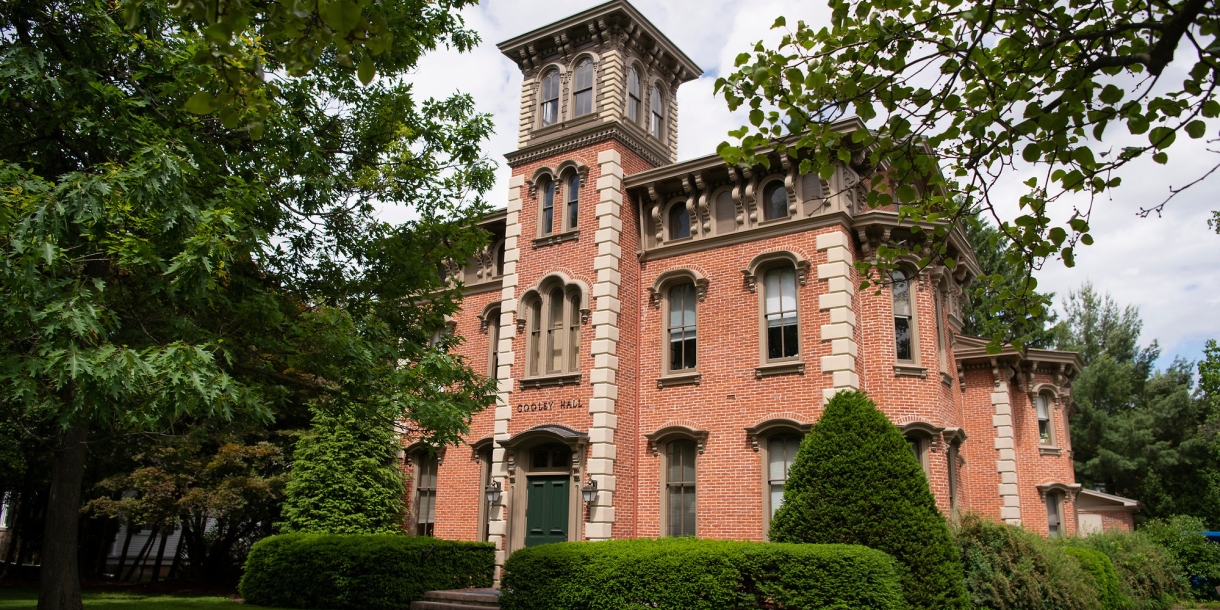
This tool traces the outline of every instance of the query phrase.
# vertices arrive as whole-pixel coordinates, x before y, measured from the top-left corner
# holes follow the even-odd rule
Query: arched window
[[[669,239],[673,240],[687,238],[691,237],[691,218],[684,202],[678,202],[671,206],[668,216]]]
[[[558,373],[563,371],[564,341],[563,335],[566,325],[563,289],[555,286],[548,295],[548,312],[546,332],[546,373]]]
[[[631,66],[628,71],[627,82],[627,115],[629,120],[637,124],[640,120],[641,102],[641,97],[640,78],[635,66]]]
[[[541,86],[541,122],[542,126],[548,126],[557,122],[559,114],[559,99],[560,79],[558,70],[552,70],[546,74],[543,78]]]
[[[498,377],[498,346],[500,334],[500,309],[492,309],[487,315],[488,324],[489,358],[488,377],[494,379]]]
[[[795,434],[777,434],[767,439],[767,469],[768,491],[767,501],[768,507],[768,518],[773,519],[777,510],[782,505],[784,490],[789,470],[799,449],[801,437]]]
[[[914,455],[919,462],[921,467],[924,471],[926,476],[929,476],[929,466],[928,453],[931,448],[931,438],[923,433],[915,432],[910,432],[906,434],[906,439]]]
[[[1038,423],[1038,429],[1040,445],[1045,446],[1055,446],[1055,439],[1053,421],[1051,410],[1052,399],[1050,395],[1046,393],[1040,393],[1035,396],[1035,407]]]
[[[799,356],[799,329],[796,298],[796,278],[795,269],[790,266],[780,266],[768,270],[764,277],[764,321],[766,337],[766,357],[768,361],[782,360]]]
[[[578,173],[573,172],[567,179],[567,200],[566,225],[568,229],[576,229],[578,219],[579,203],[580,177]]]
[[[763,191],[763,198],[762,202],[764,209],[764,220],[772,220],[788,217],[789,213],[787,193],[782,182],[783,181],[775,180],[768,183]]]
[[[661,139],[662,130],[663,108],[663,98],[659,85],[653,85],[650,106],[651,107],[649,127],[649,131],[653,138]]]
[[[578,372],[581,314],[581,291],[574,287],[566,288],[559,284],[549,284],[547,289],[530,297],[527,303],[528,326],[529,332],[527,350],[527,370],[529,376],[557,375]]]
[[[1051,537],[1057,537],[1063,535],[1062,528],[1063,519],[1062,510],[1062,506],[1063,494],[1058,491],[1048,491],[1045,495],[1045,501],[1047,510],[1048,528],[1048,535]]]
[[[438,460],[437,456],[424,450],[416,453],[414,460],[414,489],[412,509],[413,525],[412,530],[415,535],[426,536],[432,536],[434,528],[436,504],[436,499]]]
[[[736,216],[737,215],[736,206],[733,200],[731,191],[726,189],[719,192],[715,197],[714,209],[715,225],[716,234],[719,235],[733,232],[738,228]]]
[[[891,286],[893,309],[895,345],[896,360],[914,362],[914,322],[910,291],[910,284],[906,271],[896,270],[891,273]]]
[[[530,332],[528,338],[528,370],[530,375],[535,376],[540,375],[542,358],[541,341],[542,307],[542,299],[536,299],[529,305],[529,324]]]
[[[696,532],[696,472],[695,468],[696,452],[696,442],[689,440],[675,440],[666,444],[666,460],[665,477],[667,521],[667,535],[672,536],[694,536]]]
[[[506,252],[506,240],[501,239],[497,245],[495,251],[495,273],[496,277],[504,275],[504,260]]]
[[[574,116],[582,116],[591,113],[593,109],[593,65],[591,60],[585,59],[580,62],[575,71],[574,86]]]
[[[554,223],[555,211],[554,207],[556,186],[553,180],[547,179],[542,186],[541,232],[544,235],[549,235],[554,232]]]
[[[669,314],[667,328],[669,352],[668,365],[669,371],[673,372],[697,368],[696,311],[696,291],[693,283],[685,282],[670,288],[667,299]]]

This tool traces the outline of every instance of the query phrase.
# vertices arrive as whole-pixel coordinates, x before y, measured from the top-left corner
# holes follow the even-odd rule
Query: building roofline
[[[1139,501],[1099,491],[1087,489],[1082,489],[1078,494],[1101,500],[1113,502],[1121,504],[1124,508],[1137,509],[1142,507]]]
[[[1018,351],[1010,344],[1004,344],[1000,352],[995,354],[990,354],[985,350],[989,340],[985,338],[966,335],[959,335],[954,338],[954,353],[956,360],[961,362],[982,360],[987,361],[993,358],[1014,358],[1021,361],[1048,362],[1072,365],[1075,369],[1068,377],[1073,377],[1085,366],[1079,353],[1069,351],[1029,348]]]

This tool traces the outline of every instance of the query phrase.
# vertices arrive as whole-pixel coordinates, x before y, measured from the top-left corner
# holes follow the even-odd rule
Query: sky
[[[1212,209],[1220,209],[1220,173],[1178,196],[1166,208],[1163,217],[1140,219],[1135,211],[1163,200],[1170,186],[1180,186],[1203,174],[1218,160],[1201,142],[1181,138],[1170,150],[1170,165],[1160,167],[1149,160],[1130,165],[1124,171],[1124,185],[1108,198],[1094,202],[1092,230],[1096,244],[1078,249],[1076,267],[1068,269],[1060,261],[1049,261],[1037,275],[1041,290],[1057,293],[1057,301],[1088,280],[1122,304],[1138,306],[1144,321],[1143,344],[1158,339],[1162,349],[1161,368],[1177,356],[1196,361],[1207,338],[1220,338],[1220,239],[1206,224]],[[730,113],[723,99],[713,96],[713,83],[719,75],[731,73],[735,57],[761,39],[774,40],[777,35],[769,29],[777,16],[784,15],[791,24],[800,18],[815,26],[828,23],[829,11],[821,0],[800,2],[699,0],[632,0],[636,7],[705,71],[702,77],[679,88],[679,160],[711,154],[729,132],[747,122],[743,113]],[[516,65],[497,51],[495,44],[600,3],[596,1],[487,0],[462,12],[467,24],[478,32],[483,42],[469,54],[441,51],[426,56],[411,79],[419,96],[443,98],[458,92],[472,94],[479,110],[492,115],[496,132],[484,149],[499,165],[496,185],[487,197],[493,207],[505,206],[510,171],[502,156],[516,148],[521,75]],[[1002,183],[1000,211],[1008,219],[1016,216],[1023,175],[1017,173]],[[1182,65],[1172,65],[1167,76],[1182,70]]]

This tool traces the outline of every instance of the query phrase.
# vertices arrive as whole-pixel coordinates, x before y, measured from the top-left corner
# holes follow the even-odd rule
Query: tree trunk
[[[160,581],[160,573],[162,568],[164,556],[169,536],[173,531],[172,527],[165,527],[163,531],[156,558],[151,578],[154,583]]]
[[[87,426],[73,423],[61,436],[56,450],[46,516],[42,554],[38,610],[83,610],[77,557],[81,489],[86,456]]]
[[[114,574],[115,579],[117,580],[121,579],[123,569],[125,565],[131,542],[134,532],[132,525],[129,521],[125,526],[126,533],[121,555],[120,553],[118,564]]]
[[[13,517],[9,531],[9,538],[7,551],[3,566],[0,570],[0,578],[5,577],[16,558],[19,539],[18,533],[20,525],[24,525],[17,511],[19,507],[16,502],[20,502],[20,496],[16,496],[15,502],[12,507],[13,513]]]

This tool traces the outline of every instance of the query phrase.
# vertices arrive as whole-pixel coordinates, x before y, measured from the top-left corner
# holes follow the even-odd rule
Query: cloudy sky
[[[1163,199],[1169,186],[1181,186],[1210,169],[1217,156],[1206,152],[1200,142],[1180,138],[1171,150],[1171,166],[1157,166],[1150,161],[1125,169],[1124,186],[1109,199],[1095,203],[1092,226],[1096,244],[1080,250],[1073,270],[1053,260],[1038,274],[1041,288],[1063,295],[1089,280],[1124,304],[1138,305],[1145,323],[1143,341],[1161,340],[1163,367],[1175,356],[1198,359],[1205,339],[1220,337],[1220,237],[1206,227],[1210,209],[1220,209],[1220,174],[1172,200],[1162,218],[1139,219],[1134,212]],[[745,116],[730,114],[722,99],[712,96],[714,78],[731,72],[734,57],[758,40],[775,36],[768,30],[777,15],[786,15],[790,24],[801,18],[812,24],[827,23],[829,13],[823,1],[801,2],[698,0],[634,0],[635,6],[705,70],[703,77],[679,89],[679,160],[713,153],[728,131],[745,124]],[[444,97],[458,91],[473,95],[480,110],[493,115],[497,133],[487,145],[488,156],[500,163],[498,184],[489,196],[494,206],[504,206],[509,171],[501,155],[516,148],[517,117],[521,76],[515,64],[500,54],[494,44],[600,3],[595,1],[488,0],[464,12],[467,24],[478,31],[484,43],[468,55],[441,51],[425,58],[413,79],[421,96]],[[1014,175],[1005,208],[1014,217],[1020,189]]]

